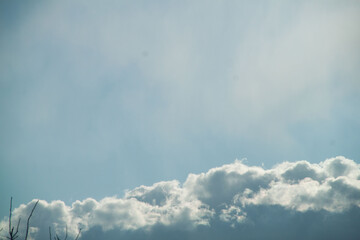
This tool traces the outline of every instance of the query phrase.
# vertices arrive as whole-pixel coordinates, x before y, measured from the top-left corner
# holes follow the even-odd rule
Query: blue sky
[[[2,217],[7,214],[8,200],[12,195],[17,205],[38,198],[48,201],[60,199],[68,203],[90,197],[97,199],[115,195],[122,196],[125,190],[166,180],[178,179],[182,183],[190,173],[204,172],[211,168],[246,158],[246,164],[269,168],[285,161],[305,160],[315,163],[341,155],[358,162],[360,158],[359,142],[360,64],[360,4],[355,1],[278,1],[274,2],[232,1],[135,2],[117,1],[38,1],[32,4],[18,1],[0,1],[0,188],[3,197],[0,201]]]

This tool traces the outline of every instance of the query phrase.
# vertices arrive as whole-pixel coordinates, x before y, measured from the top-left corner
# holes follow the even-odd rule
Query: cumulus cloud
[[[285,162],[268,169],[246,165],[237,159],[234,163],[211,169],[207,173],[190,174],[183,184],[177,181],[158,182],[151,186],[141,186],[126,192],[124,198],[108,197],[98,201],[90,198],[80,201],[75,201],[70,207],[61,201],[48,202],[41,200],[31,220],[31,234],[34,239],[48,239],[48,226],[52,226],[58,234],[63,234],[67,225],[70,236],[76,236],[79,228],[83,229],[83,239],[116,239],[120,236],[124,239],[176,239],[180,238],[195,239],[204,238],[217,239],[221,236],[225,239],[231,239],[240,235],[245,239],[249,239],[265,237],[272,238],[315,239],[320,238],[337,239],[358,239],[360,232],[354,225],[360,221],[360,165],[344,157],[335,157],[317,164],[305,161]],[[21,205],[13,211],[13,219],[26,218],[36,200],[29,203]],[[7,219],[5,217],[0,225],[6,230]]]

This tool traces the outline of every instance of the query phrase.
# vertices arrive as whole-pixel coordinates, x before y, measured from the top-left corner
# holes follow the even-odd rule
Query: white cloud
[[[226,208],[221,209],[221,211],[219,215],[219,219],[222,221],[227,222],[232,222],[231,226],[234,227],[235,227],[235,223],[239,223],[243,222],[246,218],[246,213],[243,213],[241,209],[237,206],[232,205],[230,206],[226,206]]]
[[[48,235],[48,226],[52,226],[57,232],[63,234],[65,227],[69,226],[69,233],[72,237],[76,235],[79,227],[83,229],[86,236],[95,231],[99,231],[104,234],[108,234],[112,232],[138,234],[160,233],[164,231],[180,231],[192,233],[197,232],[202,225],[207,230],[228,226],[235,230],[247,225],[255,227],[268,217],[267,213],[259,219],[257,211],[264,208],[277,218],[276,213],[282,212],[288,217],[293,218],[298,215],[310,213],[319,215],[332,212],[333,216],[341,216],[354,207],[358,212],[360,208],[360,165],[343,157],[336,157],[317,164],[313,164],[306,161],[290,162],[285,162],[270,169],[248,166],[238,160],[233,163],[211,169],[207,173],[195,174],[190,174],[183,185],[176,181],[159,182],[151,186],[141,186],[127,192],[123,198],[113,197],[108,197],[98,201],[91,198],[74,202],[71,206],[67,206],[61,201],[46,202],[41,200],[31,220],[32,232],[36,239],[46,239]],[[13,219],[20,217],[24,220],[36,200],[29,203],[21,205],[13,211]],[[7,222],[5,218],[1,225],[5,230]]]
[[[357,178],[360,176],[359,165],[354,162],[343,157],[337,157],[325,161],[319,164],[311,164],[304,161],[293,163],[283,163],[270,170],[275,176],[268,188],[263,188],[257,193],[249,197],[238,195],[238,202],[242,204],[270,204],[279,205],[300,211],[313,210],[325,210],[333,212],[338,211],[343,211],[351,206],[360,206],[360,183]]]

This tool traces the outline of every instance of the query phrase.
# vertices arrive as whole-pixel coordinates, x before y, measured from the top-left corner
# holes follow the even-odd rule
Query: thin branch
[[[21,220],[21,218],[19,218],[17,226],[16,231],[14,235],[15,238],[14,239],[18,237],[16,236],[18,233],[19,227]]]
[[[12,238],[11,223],[12,209],[12,198],[11,196],[10,204],[10,208],[9,213],[10,211],[9,216],[9,232],[10,238]]]
[[[52,240],[51,231],[51,227],[49,225],[49,232],[50,240]]]
[[[80,236],[81,232],[82,229],[80,227],[78,234],[75,239],[76,240],[78,240],[79,236]]]
[[[14,226],[12,226],[12,197],[11,197],[10,201],[9,218],[9,236],[6,237],[7,239],[14,240],[19,237],[18,234],[18,230],[21,219],[21,217],[18,221],[17,228],[16,227],[16,232],[14,232]]]
[[[32,215],[39,201],[39,200],[35,203],[34,207],[33,207],[31,212],[28,218],[27,222],[27,226],[26,231],[25,240],[27,240],[29,227],[29,222]]]

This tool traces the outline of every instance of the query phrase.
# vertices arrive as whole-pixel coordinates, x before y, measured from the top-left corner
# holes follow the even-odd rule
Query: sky
[[[92,211],[84,209],[74,216],[75,204],[104,207],[104,217],[112,200],[121,213],[128,204],[141,213],[153,211],[162,216],[165,210],[157,203],[148,204],[141,196],[160,184],[174,196],[183,190],[191,198],[179,200],[174,220],[150,216],[142,221],[117,222],[120,228],[103,228],[107,222],[80,222],[87,228],[87,240],[98,234],[121,235],[134,239],[146,236],[160,239],[165,232],[194,239],[214,234],[247,232],[249,239],[256,237],[257,232],[244,225],[233,225],[226,214],[234,213],[240,223],[248,216],[257,228],[267,219],[256,217],[259,212],[283,214],[294,222],[317,218],[350,225],[344,219],[359,218],[359,177],[354,172],[359,171],[360,113],[360,3],[356,1],[168,1],[38,1],[34,3],[4,0],[0,2],[0,193],[0,217],[7,217],[10,197],[14,197],[14,205],[19,213],[35,199],[41,199],[40,206],[57,220],[52,209],[56,207],[68,217],[60,223],[80,224],[77,217]],[[189,189],[188,184],[192,177],[238,164],[237,158],[244,168],[259,167],[263,171],[278,172],[270,180],[260,187],[247,201],[235,197],[248,192],[245,188],[229,188],[228,199],[213,205]],[[303,206],[288,199],[277,203],[272,196],[270,185],[279,182],[278,191],[288,180],[278,166],[305,163],[300,170],[315,168],[323,174],[319,178],[314,172],[293,182],[294,188],[303,184],[316,184],[310,195],[341,186],[352,193],[336,204],[322,197],[325,207],[318,207],[320,200],[314,198]],[[335,174],[324,166],[331,161],[343,163],[336,165],[343,173]],[[167,206],[176,206],[173,197],[165,197]],[[315,228],[308,231],[317,236],[320,230]],[[113,219],[123,219],[125,215],[113,215]],[[181,204],[196,206],[190,210]],[[185,227],[179,232],[178,223]],[[241,173],[238,181],[245,181]]]

